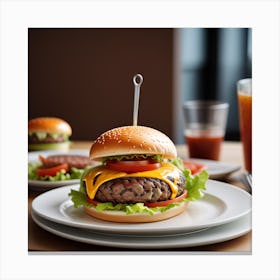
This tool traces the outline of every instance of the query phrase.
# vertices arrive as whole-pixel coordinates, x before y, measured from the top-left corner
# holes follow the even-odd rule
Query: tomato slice
[[[39,156],[39,159],[42,163],[44,166],[46,162],[46,158],[40,155]]]
[[[93,204],[95,206],[96,206],[100,203],[102,203],[95,200],[93,200],[89,198],[87,198],[87,202]]]
[[[64,170],[67,172],[69,169],[69,167],[67,163],[65,163],[54,167],[48,168],[38,168],[36,171],[39,177],[40,176],[55,176],[59,171]]]
[[[206,169],[206,166],[203,164],[191,161],[188,161],[184,160],[183,162],[185,169],[189,169],[193,175],[200,173],[201,171]]]
[[[144,203],[144,205],[151,208],[164,206],[168,206],[169,204],[181,202],[183,198],[186,198],[187,196],[187,191],[184,191],[183,194],[173,199],[169,200],[156,202],[150,203]]]
[[[106,166],[110,169],[121,172],[131,173],[138,172],[150,171],[151,170],[157,169],[162,165],[158,162],[156,162],[149,160],[123,160],[121,161],[114,160],[110,161],[107,161]]]

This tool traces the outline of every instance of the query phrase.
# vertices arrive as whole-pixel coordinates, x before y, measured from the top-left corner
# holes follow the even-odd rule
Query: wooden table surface
[[[29,252],[36,252],[41,251],[48,252],[53,251],[57,252],[66,251],[77,251],[100,252],[118,252],[137,251],[156,252],[161,251],[184,252],[193,252],[197,251],[204,252],[220,252],[251,253],[252,244],[252,234],[250,232],[238,238],[228,241],[210,245],[204,246],[171,249],[155,250],[122,249],[88,244],[83,243],[70,240],[57,236],[42,229],[33,221],[30,212],[32,200],[41,193],[28,190],[28,246]],[[222,147],[221,156],[221,161],[238,165],[243,166],[241,142],[224,142]],[[234,173],[223,181],[237,186],[246,190],[246,187],[242,184],[241,176],[242,168],[241,171]],[[73,142],[71,149],[87,149],[91,146],[91,142]],[[177,147],[179,156],[184,157],[188,157],[186,145],[181,145]]]

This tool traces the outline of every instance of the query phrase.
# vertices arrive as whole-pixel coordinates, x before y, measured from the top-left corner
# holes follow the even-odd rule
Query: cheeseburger
[[[69,138],[72,134],[72,130],[69,124],[65,121],[59,118],[49,117],[41,117],[32,119],[28,123],[28,150],[46,150],[50,149],[63,150],[68,150],[70,142],[69,143]]]
[[[71,190],[70,194],[75,207],[83,206],[84,211],[88,214],[96,218],[116,222],[126,222],[133,223],[158,221],[170,218],[183,212],[187,207],[189,201],[201,196],[200,189],[205,189],[205,183],[207,179],[207,172],[199,174],[199,180],[194,180],[189,171],[182,169],[183,164],[178,164],[177,154],[176,149],[173,143],[166,135],[159,131],[152,128],[141,126],[126,126],[113,129],[104,133],[95,140],[90,149],[90,159],[102,162],[99,166],[89,169],[83,174],[79,191],[75,190]]]

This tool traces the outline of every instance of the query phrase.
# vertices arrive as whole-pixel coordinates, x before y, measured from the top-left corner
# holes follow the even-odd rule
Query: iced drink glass
[[[229,105],[226,103],[217,101],[197,100],[192,101],[188,101],[183,104],[183,110],[185,122],[185,129],[184,133],[186,142],[188,147],[189,155],[190,158],[198,158],[216,160],[220,159],[221,144],[222,144],[224,138],[228,112]]]
[[[237,85],[238,104],[239,110],[239,119],[241,135],[241,138],[243,146],[243,153],[245,168],[250,174],[252,171],[252,79],[243,79],[239,81],[238,80]]]

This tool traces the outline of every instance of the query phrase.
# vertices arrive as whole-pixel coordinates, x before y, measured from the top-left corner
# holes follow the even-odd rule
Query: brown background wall
[[[83,29],[53,29],[31,28],[28,33],[28,119],[40,116],[55,116],[63,118],[71,124],[73,131],[72,140],[93,140],[101,133],[114,127],[132,124],[134,87],[132,79],[135,74],[140,73],[145,77],[141,89],[138,124],[157,128],[172,137],[172,115],[173,33],[173,29],[140,29],[131,28],[125,29],[107,29],[103,28]]]

